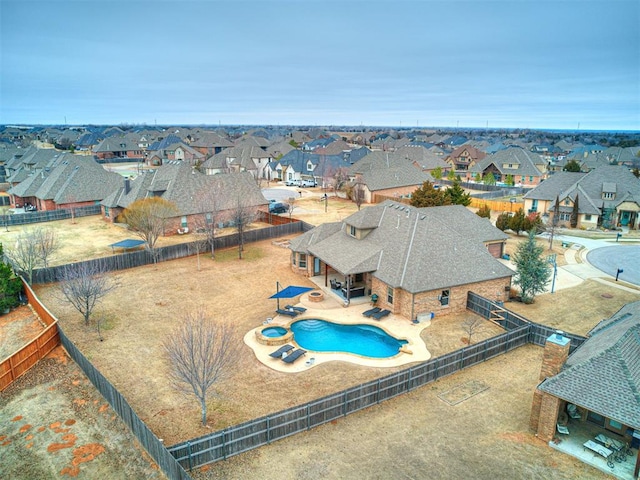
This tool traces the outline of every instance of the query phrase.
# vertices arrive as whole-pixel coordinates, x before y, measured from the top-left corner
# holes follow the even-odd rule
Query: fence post
[[[193,469],[192,468],[192,460],[191,445],[190,441],[187,441],[187,446],[188,460],[189,470]]]
[[[226,433],[226,428],[222,430],[222,449],[223,459],[225,460],[227,459],[226,444],[226,439],[225,441]]]
[[[307,430],[310,430],[311,426],[310,425],[310,405],[311,404],[307,403],[306,413],[307,419],[306,417],[307,426]]]
[[[407,384],[407,392],[411,391],[411,385],[412,375],[412,371],[413,367],[409,367],[408,373]]]
[[[270,416],[267,416],[266,421],[266,430],[267,444],[270,444],[270,439],[271,441],[270,434]]]
[[[343,397],[343,416],[346,416],[347,414],[347,391],[345,390]]]

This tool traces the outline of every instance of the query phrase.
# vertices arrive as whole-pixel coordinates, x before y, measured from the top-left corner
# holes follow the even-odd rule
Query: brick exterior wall
[[[559,398],[537,389],[534,393],[530,421],[530,427],[537,432],[536,435],[541,439],[547,442],[551,441],[555,434],[556,427],[560,406],[565,403]],[[547,339],[544,350],[541,369],[539,376],[539,381],[555,376],[560,372],[568,357],[570,347],[570,343],[566,338],[558,339],[555,334]]]
[[[393,304],[387,303],[387,285],[376,278],[372,278],[371,285],[371,293],[379,295],[378,306],[391,310],[395,314],[401,315],[411,320],[415,319],[419,314],[433,312],[437,315],[441,315],[453,313],[460,313],[466,311],[467,293],[471,291],[491,300],[505,301],[505,287],[511,285],[511,277],[474,283],[449,288],[449,306],[443,306],[438,298],[442,294],[442,290],[437,290],[419,293],[414,295],[399,288],[394,289]]]

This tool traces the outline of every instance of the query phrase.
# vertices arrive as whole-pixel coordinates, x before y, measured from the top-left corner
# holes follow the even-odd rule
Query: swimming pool
[[[297,321],[291,324],[291,330],[294,334],[295,340],[303,349],[320,352],[340,352],[351,353],[374,358],[387,358],[398,354],[399,349],[408,342],[394,338],[378,327],[364,324],[350,325],[343,325],[317,319],[307,319]]]

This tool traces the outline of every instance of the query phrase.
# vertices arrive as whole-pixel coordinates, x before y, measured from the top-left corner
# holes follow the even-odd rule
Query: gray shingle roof
[[[316,237],[316,228],[291,241],[291,248],[298,252],[305,246],[308,252],[318,257],[344,274],[372,272],[375,277],[392,286],[402,288],[412,293],[448,288],[454,286],[512,276],[513,272],[490,255],[482,242],[492,239],[501,239],[505,236],[488,222],[461,206],[426,208],[417,208],[389,201],[364,209],[352,215],[339,224],[332,224],[331,234],[326,231]],[[350,226],[369,232],[363,238],[357,239],[350,235]]]
[[[469,169],[470,172],[481,173],[492,164],[504,175],[519,175],[539,177],[542,173],[538,166],[547,165],[540,155],[517,147],[511,147],[497,152],[484,158]],[[505,163],[507,165],[513,165],[513,168],[504,168]]]
[[[591,332],[591,336],[568,359],[563,370],[559,374],[544,381],[538,388],[544,391],[634,428],[640,429],[640,302],[635,302],[626,305],[610,318],[602,322]]]
[[[175,162],[136,177],[130,184],[130,191],[125,194],[123,183],[101,203],[108,207],[127,207],[136,200],[148,197],[155,193],[176,205],[181,215],[187,215],[203,213],[209,210],[205,204],[209,190],[217,190],[221,193],[217,198],[219,210],[229,210],[236,207],[238,195],[247,202],[247,206],[258,206],[268,204],[254,178],[252,174],[247,172],[211,175],[205,175],[195,170],[190,166],[181,162]]]

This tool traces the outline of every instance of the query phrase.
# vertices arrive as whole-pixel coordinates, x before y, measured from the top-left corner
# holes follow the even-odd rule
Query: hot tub
[[[287,328],[279,326],[268,326],[256,330],[256,339],[260,344],[272,346],[282,345],[292,340],[293,336],[293,332]]]

